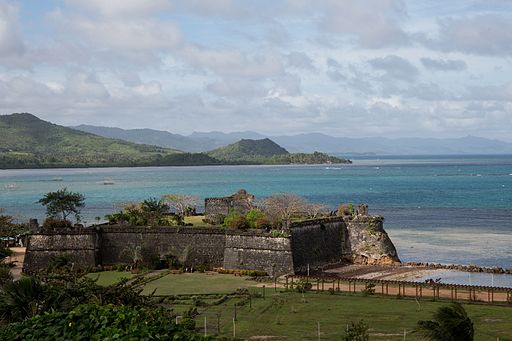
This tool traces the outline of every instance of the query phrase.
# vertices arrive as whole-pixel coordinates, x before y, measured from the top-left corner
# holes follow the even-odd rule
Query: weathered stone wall
[[[248,270],[255,269],[267,272],[270,276],[293,273],[293,255],[290,239],[289,237],[273,237],[260,233],[258,234],[230,234],[226,236],[226,242],[224,252],[224,260],[223,267],[227,269],[246,269]]]
[[[225,217],[230,213],[231,209],[244,215],[251,210],[253,206],[254,196],[250,194],[245,190],[241,189],[236,193],[227,197],[221,197],[205,198],[205,220],[212,224],[222,224]]]
[[[149,228],[143,227],[121,227],[114,226],[101,228],[101,264],[106,265],[121,263],[132,263],[137,258],[144,263],[149,263],[151,258],[169,255],[175,256],[180,262],[186,266],[209,264],[216,267],[221,267],[223,263],[225,239],[225,229],[214,228],[172,227]]]
[[[348,261],[359,264],[392,264],[400,262],[396,249],[383,227],[383,218],[378,216],[359,215],[352,218],[346,218],[347,228],[347,237],[345,243],[344,256]]]
[[[66,230],[54,232],[45,232],[29,235],[27,239],[27,251],[25,257],[23,269],[25,273],[31,273],[46,268],[51,257],[59,255],[67,255],[75,267],[83,268],[96,266],[99,252],[99,242],[97,232],[91,229],[81,229],[80,231],[72,230]]]
[[[399,262],[395,247],[383,229],[382,221],[377,218],[369,216],[357,216],[353,217],[337,217],[293,223],[282,236],[274,237],[265,231],[257,230],[240,231],[221,228],[173,227],[150,228],[144,227],[105,226],[95,229],[66,230],[55,232],[40,232],[29,235],[24,267],[25,272],[32,272],[46,268],[51,257],[55,255],[68,254],[76,267],[141,262],[147,264],[164,256],[172,255],[187,267],[205,264],[215,267],[223,267],[229,269],[244,269],[265,271],[270,275],[278,275],[295,272],[306,272],[308,267],[313,270],[344,261],[368,264],[383,264]]]
[[[342,218],[337,217],[291,224],[291,243],[293,251],[294,272],[306,272],[308,267],[312,270],[331,264],[340,263],[343,258],[343,248],[346,231],[346,225]]]

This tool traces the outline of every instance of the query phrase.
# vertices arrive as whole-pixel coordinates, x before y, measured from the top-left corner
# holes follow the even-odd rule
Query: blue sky
[[[320,132],[337,136],[444,137],[475,135],[512,141],[512,1],[503,0],[425,1],[386,0],[321,0],[317,1],[295,0],[270,1],[200,0],[175,1],[165,0],[72,0],[30,1],[0,0],[0,113],[31,112],[44,119],[63,125],[89,124],[134,128],[151,128],[186,134],[196,131],[234,131],[251,130],[272,135]]]

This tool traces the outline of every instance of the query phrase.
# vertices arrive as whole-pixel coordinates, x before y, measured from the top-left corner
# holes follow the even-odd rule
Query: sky
[[[270,135],[319,132],[336,136],[356,137],[371,136],[402,137],[455,137],[473,135],[512,141],[512,0],[314,0],[245,0],[107,0],[0,0],[0,113],[29,112],[45,120],[64,125],[88,124],[126,128],[150,128],[184,134],[196,131],[254,131]]]

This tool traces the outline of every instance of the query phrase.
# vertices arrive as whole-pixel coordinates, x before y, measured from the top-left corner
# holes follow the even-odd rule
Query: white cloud
[[[288,66],[289,66],[301,69],[309,70],[313,70],[314,68],[312,59],[305,53],[304,52],[292,51],[287,56],[287,62]]]
[[[133,16],[139,16],[170,8],[172,3],[168,0],[153,0],[149,1],[145,0],[73,0],[65,0],[65,3],[69,6],[87,10],[106,16],[124,16],[128,15]]]
[[[417,68],[407,60],[398,56],[394,55],[389,55],[382,58],[376,58],[368,60],[368,62],[374,69],[384,71],[387,78],[392,79],[401,80],[410,82],[415,80],[419,77],[419,72]]]
[[[465,61],[461,60],[454,60],[450,59],[446,60],[438,59],[425,58],[421,58],[422,63],[425,68],[436,71],[463,71],[467,69],[467,65]]]
[[[317,12],[321,18],[320,25],[326,31],[335,34],[347,35],[355,40],[356,44],[366,48],[381,48],[393,46],[401,46],[410,44],[408,35],[401,26],[403,20],[407,19],[407,9],[404,1],[400,0],[368,0],[362,1],[340,0],[327,0],[311,2],[307,2],[302,0],[288,0],[292,9],[301,9],[310,13]]]
[[[27,66],[21,58],[25,52],[26,49],[23,40],[18,19],[18,14],[19,10],[17,6],[8,2],[0,3],[0,65],[4,64],[8,66],[23,67]]]
[[[512,15],[486,14],[482,14],[473,16],[453,17],[443,18],[439,20],[439,31],[437,36],[432,37],[425,34],[421,40],[429,47],[445,51],[458,51],[475,54],[484,55],[512,55]]]
[[[166,22],[145,18],[134,18],[127,20],[121,17],[111,18],[93,18],[77,14],[71,14],[61,11],[55,11],[51,16],[54,23],[60,26],[63,32],[67,35],[72,34],[86,40],[90,44],[95,48],[136,50],[152,50],[171,49],[176,47],[181,41],[181,35],[179,30],[175,24],[171,22]]]

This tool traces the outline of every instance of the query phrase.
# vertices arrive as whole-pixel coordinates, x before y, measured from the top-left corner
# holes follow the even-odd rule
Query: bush
[[[12,274],[10,272],[10,268],[8,265],[2,264],[0,266],[0,287],[8,283],[12,282],[13,276],[12,278]]]
[[[248,223],[250,228],[265,228],[267,227],[262,225],[266,225],[270,226],[270,223],[268,219],[265,215],[264,212],[258,209],[251,209],[246,215],[246,219]]]
[[[312,283],[307,280],[303,279],[302,279],[296,284],[295,289],[296,291],[300,293],[304,293],[312,289]]]
[[[377,286],[373,283],[366,283],[365,288],[361,290],[361,293],[364,295],[362,296],[374,295],[375,293],[375,286]]]
[[[5,340],[111,340],[115,339],[124,340],[205,340],[201,337],[193,334],[185,327],[190,327],[191,322],[187,321],[188,325],[177,325],[173,323],[173,316],[170,312],[163,309],[134,308],[125,306],[101,305],[86,304],[77,307],[69,313],[55,312],[37,316],[20,323],[12,324],[0,329],[0,339]]]
[[[73,226],[71,222],[72,221],[49,217],[44,220],[43,224],[43,228],[49,229],[52,228],[69,228],[73,227]]]
[[[355,324],[352,320],[347,328],[347,329],[346,333],[344,337],[344,341],[368,341],[369,339],[369,335],[368,331],[369,329],[368,325],[363,321],[365,320],[361,320]]]
[[[238,229],[246,229],[250,227],[246,217],[235,211],[231,211],[224,219],[223,227],[224,226],[229,228]]]
[[[196,327],[196,323],[194,319],[192,318],[183,318],[179,323],[179,325],[183,327],[183,329],[191,331],[194,331]]]

